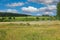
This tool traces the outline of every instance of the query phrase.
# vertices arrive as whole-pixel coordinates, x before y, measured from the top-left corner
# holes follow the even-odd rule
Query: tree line
[[[13,13],[4,12],[0,12],[0,17],[7,17],[12,16],[10,17],[16,16],[14,17],[26,16],[31,16],[26,14],[25,14]]]

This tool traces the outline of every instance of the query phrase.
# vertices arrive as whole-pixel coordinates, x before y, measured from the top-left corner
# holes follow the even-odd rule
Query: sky
[[[46,15],[55,16],[57,11],[55,10],[57,9],[56,6],[59,1],[60,0],[0,0],[0,12],[10,12],[15,13],[26,14],[36,16]]]

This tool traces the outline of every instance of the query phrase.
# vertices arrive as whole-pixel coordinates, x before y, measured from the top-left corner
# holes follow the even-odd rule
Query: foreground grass
[[[0,40],[60,40],[60,22],[54,22],[56,21],[52,22],[51,22],[49,25],[47,21],[45,24],[39,23],[40,24],[35,23],[37,24],[24,23],[17,23],[19,24],[15,23],[17,24],[13,23],[5,24],[0,24]]]

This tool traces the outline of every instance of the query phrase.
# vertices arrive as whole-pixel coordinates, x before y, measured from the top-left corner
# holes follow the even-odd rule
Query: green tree
[[[12,17],[7,18],[10,19],[12,19]]]
[[[38,22],[39,18],[39,17],[37,16],[36,18]]]
[[[60,19],[60,2],[58,2],[57,7],[57,18]]]
[[[10,17],[12,16],[8,17],[9,21],[11,21],[12,17]]]
[[[12,18],[15,19],[15,16]]]

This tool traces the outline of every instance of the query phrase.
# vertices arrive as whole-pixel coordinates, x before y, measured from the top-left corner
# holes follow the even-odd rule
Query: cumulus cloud
[[[15,9],[8,9],[4,10],[0,10],[0,12],[8,12],[13,13],[17,13],[19,12]]]
[[[23,6],[25,4],[23,2],[20,2],[16,3],[8,4],[5,6],[14,7],[19,6]]]
[[[24,7],[20,8],[23,10],[21,11],[28,12],[36,12],[43,11],[41,12],[45,11],[43,12],[48,11],[56,10],[56,6],[54,5],[50,5],[48,6],[39,8],[31,7],[33,6]]]
[[[28,12],[37,12],[39,10],[37,8],[30,6],[28,7],[24,7],[20,8],[23,10],[21,11]]]
[[[49,5],[48,8],[50,10],[56,10],[56,8],[57,10],[56,5]]]
[[[48,8],[46,7],[42,7],[38,9],[40,10],[38,11],[44,11]]]
[[[56,5],[47,5],[49,6],[39,8],[40,11],[49,11],[56,10],[56,8],[57,10]]]
[[[52,12],[46,12],[43,14],[48,15],[54,13]]]
[[[46,6],[44,7],[38,8],[39,12],[39,13],[46,14],[52,14],[56,13],[56,8],[57,10],[56,6],[59,1],[60,0],[28,0],[28,2],[34,2],[40,4],[44,4]]]
[[[54,4],[58,2],[60,0],[27,0],[30,2],[42,3],[45,4],[53,4],[54,2]]]
[[[53,10],[56,10],[56,6],[54,5],[47,5],[49,6],[39,8],[31,7],[33,6],[23,7],[21,8],[23,12],[33,13],[37,13],[39,15],[43,14],[50,15],[48,14],[52,14],[56,11],[53,12]]]
[[[17,13],[19,12],[15,9],[7,9],[6,12]]]

